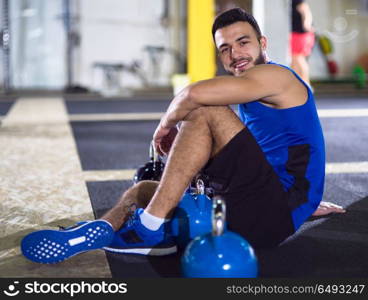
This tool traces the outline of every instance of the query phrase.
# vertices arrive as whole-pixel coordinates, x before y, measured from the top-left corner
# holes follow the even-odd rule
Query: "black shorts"
[[[248,129],[244,128],[217,154],[213,157],[201,171],[199,177],[204,180],[206,186],[212,189],[214,195],[221,195],[226,204],[226,218],[228,229],[241,235],[255,248],[269,247],[276,246],[295,232],[290,209],[288,205],[288,194],[284,189],[279,178],[268,161],[255,139]]]

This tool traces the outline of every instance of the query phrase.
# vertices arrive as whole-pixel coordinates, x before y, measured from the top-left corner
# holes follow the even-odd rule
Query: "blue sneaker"
[[[33,232],[24,237],[21,242],[21,250],[24,256],[30,260],[35,262],[48,264],[60,262],[79,253],[87,251],[101,248],[110,244],[114,236],[114,231],[112,227],[107,221],[101,220],[94,220],[96,221],[84,222],[80,222],[76,225],[68,228],[57,230],[42,230]]]
[[[111,252],[117,253],[136,254],[158,256],[166,255],[174,253],[177,251],[177,247],[171,233],[171,225],[166,222],[160,226],[159,230],[153,231],[147,228],[141,223],[140,216],[144,210],[140,208],[134,211],[134,213],[128,221],[124,224],[120,230],[115,233],[112,243],[108,246],[102,248],[105,250]]]

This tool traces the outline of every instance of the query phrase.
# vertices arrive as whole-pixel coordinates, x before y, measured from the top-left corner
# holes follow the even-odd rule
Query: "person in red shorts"
[[[303,0],[292,0],[292,30],[290,40],[291,55],[292,55],[291,67],[304,81],[310,85],[309,74],[309,67],[307,59],[311,53],[315,40],[315,36],[313,31],[312,22],[312,14],[309,5]]]

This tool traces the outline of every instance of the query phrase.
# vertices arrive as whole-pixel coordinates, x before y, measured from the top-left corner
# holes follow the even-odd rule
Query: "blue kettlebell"
[[[258,263],[253,249],[248,242],[239,235],[233,232],[226,230],[225,217],[225,202],[221,199],[215,197],[213,207],[212,220],[213,232],[209,233],[196,238],[189,243],[181,259],[182,271],[184,277],[206,278],[253,278],[257,277],[258,271]]]
[[[178,205],[175,209],[171,222],[172,228],[172,232],[173,236],[177,237],[179,234],[179,226],[184,223],[183,218],[188,223],[187,218],[188,220],[188,215],[185,209],[187,207],[193,202],[195,201],[194,196],[195,198],[195,193],[189,186],[183,195]]]
[[[192,189],[188,188],[175,210],[172,220],[172,232],[176,239],[177,244],[180,248],[184,249],[191,240],[196,237],[212,231],[211,221],[212,201],[209,197],[205,195],[205,187],[203,182],[201,179],[197,181],[197,194],[192,193]]]

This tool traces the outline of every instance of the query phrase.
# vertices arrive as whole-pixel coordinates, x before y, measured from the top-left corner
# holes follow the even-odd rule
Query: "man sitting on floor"
[[[225,68],[232,76],[222,76],[189,85],[174,98],[154,133],[153,140],[158,153],[168,155],[166,167],[160,182],[142,181],[126,191],[116,206],[99,220],[79,224],[75,227],[60,231],[46,230],[33,232],[22,240],[22,253],[35,262],[48,263],[58,262],[83,251],[101,248],[118,253],[133,253],[151,255],[165,255],[178,251],[170,230],[170,218],[188,185],[197,174],[207,179],[207,184],[226,201],[228,228],[244,237],[255,248],[276,246],[294,233],[312,214],[321,215],[333,212],[344,212],[343,208],[321,202],[324,188],[325,162],[324,139],[312,92],[306,83],[292,70],[285,66],[269,61],[266,55],[267,39],[262,35],[255,18],[241,9],[237,8],[225,12],[217,17],[213,25],[212,33],[221,60]],[[138,207],[130,217],[126,209],[134,202]],[[229,108],[231,104],[239,104],[239,117]],[[180,121],[181,125],[179,131],[176,126]]]

